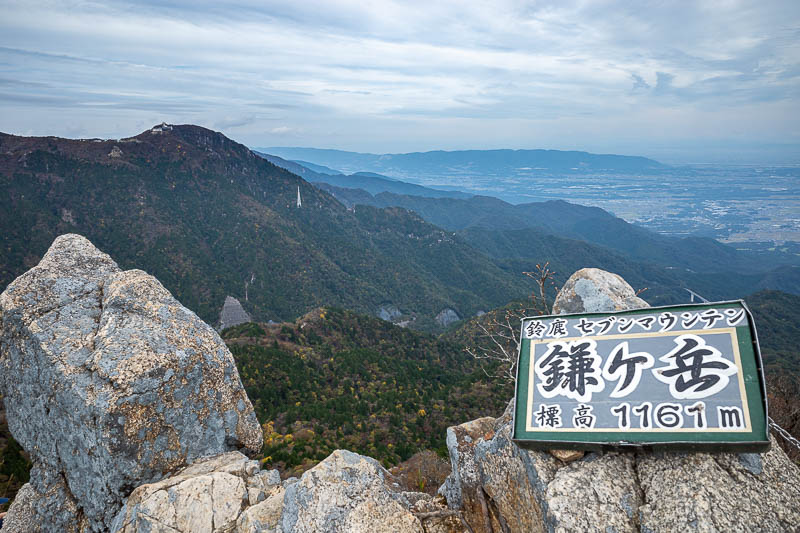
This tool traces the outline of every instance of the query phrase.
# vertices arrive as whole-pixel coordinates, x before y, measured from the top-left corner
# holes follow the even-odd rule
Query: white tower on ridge
[[[297,192],[297,208],[298,208],[302,207],[302,204],[301,199],[299,186],[298,185]]]

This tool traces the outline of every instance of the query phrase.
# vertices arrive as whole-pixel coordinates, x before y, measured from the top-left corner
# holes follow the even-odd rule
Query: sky
[[[437,150],[511,148],[569,149],[647,156],[669,163],[800,164],[800,2],[796,0],[714,1],[559,1],[381,0],[219,1],[193,0],[170,2],[0,0],[0,131],[22,135],[116,138],[134,135],[158,123],[192,123],[215,129],[252,147],[301,146],[379,153]]]

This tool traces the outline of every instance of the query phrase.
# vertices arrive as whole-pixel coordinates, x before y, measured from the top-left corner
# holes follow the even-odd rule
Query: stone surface
[[[239,301],[235,298],[227,295],[221,311],[219,321],[221,331],[227,328],[236,326],[245,323],[251,322],[252,320],[248,313],[244,309]]]
[[[0,383],[11,433],[30,455],[35,467],[23,499],[9,512],[9,524],[26,515],[30,531],[107,531],[128,494],[139,484],[155,481],[201,457],[239,449],[253,453],[261,447],[262,436],[255,414],[242,386],[232,356],[215,331],[175,300],[156,279],[139,270],[121,271],[113,260],[79,235],[65,235],[57,238],[39,264],[10,284],[0,297]]]
[[[285,491],[284,487],[279,487],[276,491],[263,501],[246,509],[241,515],[237,522],[236,531],[242,533],[278,533],[282,531],[280,524],[283,502]]]
[[[257,463],[238,452],[231,452],[201,460],[170,477],[155,483],[142,485],[134,490],[114,522],[111,530],[116,533],[137,533],[156,528],[166,531],[209,533],[224,532],[236,530],[242,522],[243,511],[249,504],[249,491],[256,489],[264,494],[283,493],[277,471],[261,472]],[[248,509],[249,515],[256,515],[253,506]],[[277,483],[264,484],[266,478]],[[256,522],[251,520],[244,523],[251,526]],[[245,531],[260,530],[245,527]]]
[[[574,273],[560,290],[554,302],[552,310],[553,314],[565,314],[589,312],[597,312],[620,311],[645,307],[650,307],[645,301],[637,297],[633,288],[618,275],[594,268],[584,268]]]
[[[445,308],[436,315],[435,320],[441,327],[446,327],[462,319],[454,310],[449,308]]]
[[[379,306],[377,313],[377,316],[383,320],[388,321],[393,321],[398,318],[402,316],[402,312],[395,306],[390,304]]]
[[[774,442],[769,452],[761,454],[632,452],[588,453],[568,465],[546,452],[522,449],[511,441],[513,401],[503,415],[494,421],[482,419],[448,429],[448,445],[453,473],[440,490],[451,508],[460,509],[476,533],[494,531],[559,532],[661,532],[684,531],[712,532],[735,531],[800,531],[800,471]],[[622,310],[647,306],[620,277],[594,269],[585,269],[573,275],[556,300],[553,313]],[[591,284],[597,291],[586,290]]]
[[[549,453],[561,461],[566,463],[574,461],[582,458],[585,454],[583,451],[577,450],[555,449],[557,450],[550,450]]]
[[[259,471],[257,463],[236,452],[203,459],[163,480],[136,488],[115,520],[111,532],[116,533],[142,533],[151,531],[217,533],[299,533],[312,532],[335,533],[462,533],[464,529],[458,516],[431,516],[425,518],[425,530],[416,514],[439,514],[446,509],[443,502],[423,493],[403,492],[388,472],[373,459],[339,449],[298,479],[281,481],[276,471]],[[251,504],[250,493],[255,489],[264,495],[260,501]]]
[[[448,444],[454,473],[440,490],[452,508],[460,509],[476,533],[492,531],[566,532],[653,532],[690,531],[713,532],[738,531],[800,531],[800,471],[774,441],[770,451],[764,454],[631,452],[588,453],[581,459],[565,464],[546,452],[521,449],[511,441],[511,419],[509,413],[494,421],[491,437],[468,438],[471,430],[458,426],[448,430]],[[487,419],[479,419],[479,424],[485,428]]]
[[[299,480],[286,488],[280,525],[284,533],[336,532],[341,533],[369,532],[374,533],[388,533],[423,532],[422,524],[408,509],[408,502],[403,500],[397,489],[391,486],[391,475],[374,459],[343,450],[337,450],[322,462],[303,474]]]

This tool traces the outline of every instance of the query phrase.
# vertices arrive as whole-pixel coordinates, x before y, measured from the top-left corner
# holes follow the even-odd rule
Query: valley
[[[460,191],[499,198],[513,204],[559,199],[582,205],[599,207],[626,221],[666,235],[710,237],[746,250],[781,250],[796,254],[800,251],[800,166],[704,165],[668,166],[633,158],[617,168],[602,168],[601,164],[589,164],[588,154],[577,152],[560,152],[565,161],[554,161],[532,151],[526,160],[516,151],[499,151],[518,155],[515,165],[497,158],[496,151],[428,152],[421,154],[393,154],[370,157],[366,154],[301,148],[268,148],[268,153],[286,158],[297,158],[351,172],[379,172],[386,176],[435,189]]]

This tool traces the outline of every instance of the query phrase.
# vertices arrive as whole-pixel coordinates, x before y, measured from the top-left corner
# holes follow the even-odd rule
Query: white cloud
[[[647,5],[638,2],[426,1],[242,1],[224,4],[205,0],[173,2],[60,2],[5,0],[0,11],[0,131],[64,134],[69,127],[125,135],[145,117],[231,129],[243,140],[266,146],[290,133],[277,123],[291,123],[291,135],[304,144],[367,150],[432,149],[442,147],[483,147],[495,142],[513,143],[517,147],[588,147],[602,131],[617,131],[622,153],[627,139],[684,140],[696,135],[700,119],[715,139],[723,139],[732,116],[750,128],[752,139],[800,141],[797,129],[786,117],[800,115],[800,2],[716,1]],[[642,116],[659,117],[659,124],[648,124]]]

